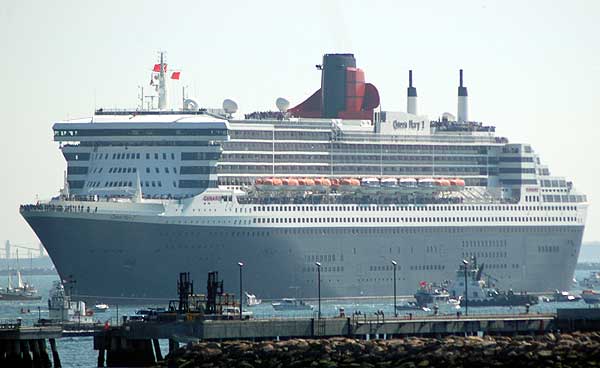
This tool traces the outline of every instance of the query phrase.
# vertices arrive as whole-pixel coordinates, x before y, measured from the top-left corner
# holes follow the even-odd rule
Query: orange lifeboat
[[[263,184],[263,179],[261,178],[256,178],[255,181],[255,185],[259,185]]]
[[[332,178],[330,183],[331,185],[331,187],[336,188],[340,186],[340,180],[336,178]]]
[[[436,182],[438,186],[448,188],[446,187],[450,187],[451,184],[449,180],[445,179],[437,179]]]
[[[465,185],[465,183],[463,179],[456,178],[454,179],[450,179],[450,182],[452,186],[457,187],[464,187]]]
[[[277,178],[273,178],[272,181],[272,185],[275,186],[281,186],[283,183],[281,179]]]
[[[321,185],[325,187],[331,187],[332,185],[332,181],[330,179],[324,178],[322,179],[321,180]]]
[[[297,181],[298,179],[298,183],[300,186],[304,186],[306,185],[305,180],[304,178],[298,178]]]
[[[322,179],[320,178],[316,178],[315,177],[314,182],[316,186],[321,186],[322,184]]]
[[[309,178],[305,178],[304,181],[305,181],[305,185],[308,186],[313,186],[315,185],[315,181],[313,179]]]
[[[350,181],[350,185],[355,186],[360,186],[360,180],[355,178],[351,178]]]
[[[265,178],[262,182],[263,186],[264,185],[272,186],[273,184],[273,178]]]
[[[297,186],[299,185],[299,181],[295,178],[291,178],[287,179],[287,185],[290,186]]]
[[[344,178],[340,180],[340,185],[352,185],[352,179],[350,178]]]

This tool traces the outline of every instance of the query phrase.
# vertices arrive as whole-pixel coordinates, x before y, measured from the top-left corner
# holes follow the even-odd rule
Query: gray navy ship
[[[495,127],[468,118],[468,96],[461,69],[456,117],[448,112],[433,121],[417,111],[417,93],[410,70],[406,112],[381,111],[378,89],[366,79],[352,54],[326,54],[318,67],[321,71],[321,87],[303,102],[290,108],[288,100],[278,98],[276,111],[255,112],[238,119],[236,102],[225,100],[222,109],[205,109],[188,97],[177,110],[167,107],[167,66],[162,57],[152,73],[158,106],[144,106],[145,100],[136,109],[99,109],[89,118],[57,122],[53,125],[54,137],[67,163],[64,189],[53,199],[22,205],[19,210],[48,251],[61,277],[77,280],[77,293],[106,301],[115,298],[168,298],[176,295],[175,281],[179,272],[188,271],[197,282],[204,280],[208,271],[219,270],[227,286],[237,288],[239,262],[243,262],[244,287],[262,298],[309,297],[317,296],[317,267],[320,267],[322,297],[392,295],[395,260],[398,291],[409,295],[421,281],[436,282],[454,278],[456,264],[469,257],[478,257],[503,289],[542,291],[568,289],[574,273],[586,220],[587,200],[568,179],[552,175],[529,144],[512,142],[495,134]]]

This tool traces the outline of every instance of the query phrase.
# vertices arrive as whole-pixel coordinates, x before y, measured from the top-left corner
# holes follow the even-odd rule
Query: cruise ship
[[[177,273],[188,271],[200,285],[209,271],[218,270],[227,288],[238,288],[239,262],[243,263],[244,287],[262,298],[316,297],[319,273],[322,297],[383,296],[393,292],[395,266],[398,292],[412,294],[421,281],[438,282],[454,278],[457,263],[475,257],[502,289],[541,291],[569,288],[579,254],[588,206],[586,197],[563,177],[552,175],[530,144],[513,142],[495,134],[495,127],[468,118],[468,92],[460,70],[456,116],[448,112],[433,120],[418,112],[417,93],[409,70],[406,112],[381,110],[378,89],[367,81],[353,54],[326,54],[318,68],[321,74],[321,87],[304,101],[291,108],[284,98],[276,99],[277,110],[251,113],[236,119],[237,103],[226,99],[220,109],[201,108],[198,102],[188,98],[176,109],[167,107],[167,69],[162,56],[153,73],[158,104],[130,109],[98,109],[88,118],[56,122],[53,126],[54,137],[66,161],[65,185],[54,199],[21,205],[20,212],[48,251],[62,279],[76,279],[77,294],[103,300],[122,298],[170,298],[175,296]]]

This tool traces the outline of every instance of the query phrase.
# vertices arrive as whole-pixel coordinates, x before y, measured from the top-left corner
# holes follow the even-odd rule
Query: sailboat
[[[17,267],[16,271],[17,277],[17,286],[13,287],[12,283],[11,272],[10,267],[8,267],[8,283],[6,288],[0,289],[0,301],[20,301],[37,300],[41,300],[41,296],[39,296],[36,288],[31,284],[23,280],[18,264],[18,252],[17,254]]]

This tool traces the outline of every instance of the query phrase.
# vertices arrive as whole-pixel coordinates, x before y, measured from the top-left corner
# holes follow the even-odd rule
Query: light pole
[[[464,272],[465,286],[465,315],[468,315],[468,293],[467,274],[469,262],[468,261],[463,259]]]
[[[315,262],[315,264],[317,267],[317,271],[318,295],[318,319],[322,318],[321,317],[321,299],[320,280],[320,275],[321,263],[319,262]]]
[[[397,262],[394,260],[391,261],[391,262],[393,266],[393,275],[394,281],[393,279],[394,297],[394,313],[395,317],[398,317],[397,308],[397,303],[396,280],[396,276]]]
[[[242,269],[244,265],[244,263],[242,262],[238,262],[239,270],[239,275],[240,295],[240,320],[244,319],[242,318],[243,314],[242,315],[243,310],[243,306],[242,285]]]

